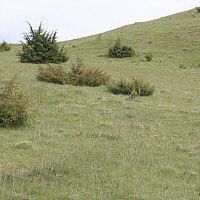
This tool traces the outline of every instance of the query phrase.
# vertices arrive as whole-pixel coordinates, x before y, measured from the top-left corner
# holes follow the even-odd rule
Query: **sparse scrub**
[[[154,93],[155,87],[150,85],[149,83],[144,83],[143,81],[136,78],[131,79],[133,80],[124,80],[122,79],[118,81],[107,84],[107,87],[109,91],[115,94],[122,94],[126,95],[126,94],[130,95],[134,95],[146,96],[150,95]]]
[[[85,86],[83,85],[90,86],[96,86],[105,85],[110,79],[110,75],[109,75],[105,72],[102,71],[98,68],[86,68],[86,66],[84,64],[82,59],[77,57],[77,59],[76,63],[72,63],[71,71],[68,72],[67,77],[67,83],[77,86]]]
[[[8,127],[19,126],[23,126],[29,123],[34,115],[35,114],[29,112],[30,106],[28,99],[23,93],[18,90],[17,75],[15,75],[12,79],[5,84],[5,86],[1,88],[0,99],[0,127]]]
[[[114,46],[109,48],[109,56],[112,57],[119,58],[128,57],[132,57],[135,53],[132,47],[124,46],[121,45],[121,41],[118,37],[118,40],[116,42]]]
[[[66,80],[67,76],[67,73],[64,71],[62,66],[53,66],[49,64],[48,63],[48,67],[47,68],[40,66],[39,65],[37,76],[37,80],[42,81],[53,83],[60,84],[64,84]]]
[[[151,52],[145,52],[145,56],[144,57],[148,60],[146,61],[151,61],[153,58],[153,53]]]
[[[66,50],[64,50],[64,45],[62,46],[60,50],[56,41],[56,36],[57,32],[56,31],[50,32],[52,33],[43,30],[42,28],[42,24],[40,23],[38,30],[33,30],[33,29],[30,23],[28,23],[30,27],[30,32],[29,34],[25,33],[24,36],[25,41],[26,39],[26,43],[25,43],[21,41],[22,45],[22,51],[17,54],[20,58],[20,62],[25,63],[58,63],[65,62],[69,59],[66,55]]]
[[[11,48],[4,40],[0,45],[0,51],[10,51],[11,49]]]

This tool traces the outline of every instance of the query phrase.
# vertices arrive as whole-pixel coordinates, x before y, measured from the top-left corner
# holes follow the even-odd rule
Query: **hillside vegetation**
[[[111,75],[113,80],[139,78],[155,86],[155,93],[150,96],[136,96],[132,98],[127,95],[119,95],[111,94],[106,86],[95,87],[75,86],[66,84],[62,85],[38,81],[36,77],[39,64],[21,63],[16,55],[23,46],[9,44],[11,51],[0,52],[0,87],[17,73],[18,86],[29,98],[32,110],[38,110],[35,122],[31,125],[12,128],[0,128],[0,199],[71,199],[75,200],[92,199],[102,199],[124,200],[135,199],[139,200],[148,199],[200,199],[200,193],[200,91],[200,62],[199,58],[200,46],[200,13],[195,9],[147,22],[136,23],[97,35],[61,42],[59,46],[65,46],[69,60],[61,65],[67,73],[78,57],[83,58],[84,64],[89,68],[99,68]],[[120,58],[110,58],[108,54],[109,47],[113,46],[119,37],[123,45],[131,46],[135,52],[134,57]],[[153,59],[149,63],[145,58],[145,52],[153,52]]]

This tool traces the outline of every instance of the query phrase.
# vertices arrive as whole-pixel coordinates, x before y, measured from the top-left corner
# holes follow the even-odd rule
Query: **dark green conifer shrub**
[[[60,84],[64,84],[67,78],[67,73],[64,71],[62,66],[53,66],[49,64],[48,65],[48,66],[49,67],[45,68],[41,66],[38,68],[38,72],[36,78],[37,80],[42,81],[53,83]]]
[[[145,56],[144,57],[148,60],[146,61],[151,61],[153,58],[153,53],[151,52],[145,52]]]
[[[196,7],[197,11],[200,12],[200,7]]]
[[[109,48],[109,56],[112,57],[119,58],[128,57],[132,57],[135,53],[132,47],[124,46],[121,45],[121,41],[122,40],[118,39],[115,44],[114,46]]]
[[[17,81],[17,75],[15,75],[11,80],[6,82],[5,86],[0,89],[0,127],[5,127],[22,126],[27,125],[33,118],[35,114],[34,112],[30,112],[30,104],[28,99],[23,93],[19,91],[19,89]]]
[[[11,48],[3,39],[3,41],[0,45],[0,51],[10,51],[11,49]]]
[[[18,52],[18,54],[17,54],[20,58],[20,62],[25,63],[58,63],[65,62],[69,59],[66,55],[66,50],[64,50],[64,45],[63,45],[60,50],[59,47],[56,41],[56,36],[57,32],[55,31],[50,32],[52,33],[43,30],[42,28],[42,24],[40,23],[38,30],[33,30],[31,24],[27,22],[29,24],[30,28],[30,32],[29,34],[25,33],[24,36],[25,41],[26,39],[26,43],[25,43],[21,41],[22,45],[22,51]]]
[[[84,64],[82,59],[77,57],[77,59],[76,63],[72,63],[71,71],[68,72],[67,77],[67,83],[77,86],[98,86],[106,84],[110,79],[110,75],[109,75],[105,72],[102,71],[98,68],[86,68],[86,66]]]
[[[122,79],[118,81],[107,84],[107,87],[110,92],[116,94],[127,94],[129,95],[133,93],[141,96],[145,96],[152,95],[154,93],[155,87],[150,85],[149,83],[144,83],[143,81],[136,78],[131,79],[133,80],[124,80]]]

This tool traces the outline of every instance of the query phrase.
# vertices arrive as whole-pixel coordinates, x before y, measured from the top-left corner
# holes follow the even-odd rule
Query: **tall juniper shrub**
[[[43,30],[42,27],[42,23],[40,23],[38,30],[33,30],[31,24],[27,22],[29,24],[30,28],[30,33],[25,33],[24,36],[26,43],[25,43],[21,41],[22,45],[22,51],[18,52],[18,56],[20,57],[20,61],[23,63],[58,63],[65,62],[69,59],[66,55],[66,50],[64,49],[64,45],[63,45],[60,50],[59,47],[56,41],[56,36],[57,32],[55,31],[50,32],[52,33]]]

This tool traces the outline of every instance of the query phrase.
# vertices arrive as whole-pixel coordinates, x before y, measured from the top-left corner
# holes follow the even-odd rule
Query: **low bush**
[[[26,125],[32,120],[36,113],[28,111],[30,110],[30,104],[28,98],[23,93],[19,91],[17,80],[17,75],[15,75],[11,80],[6,82],[5,86],[3,86],[0,90],[0,112],[0,127],[5,127],[22,126]]]
[[[151,52],[145,52],[145,56],[144,57],[148,60],[146,61],[151,61],[153,58],[153,53]]]
[[[128,94],[128,95],[132,94],[136,95],[136,94],[141,96],[145,96],[152,95],[154,93],[155,87],[150,85],[149,83],[144,83],[143,81],[136,78],[131,79],[133,80],[124,80],[122,79],[118,81],[107,84],[107,87],[110,92],[116,94],[124,94],[124,95]]]
[[[86,68],[86,66],[84,64],[82,59],[78,57],[76,63],[72,63],[71,71],[68,72],[67,77],[67,83],[77,86],[96,86],[105,85],[110,79],[110,75],[109,75],[105,72],[102,71],[98,68]]]
[[[62,66],[53,66],[49,64],[48,63],[48,67],[46,68],[41,66],[38,68],[38,72],[36,78],[37,80],[42,81],[53,83],[60,84],[64,84],[66,81],[67,77],[67,73],[64,71]]]
[[[122,40],[118,39],[115,44],[114,46],[109,48],[109,56],[112,57],[119,58],[128,57],[132,57],[135,53],[135,52],[132,47],[124,46],[121,45],[121,41]]]
[[[10,51],[11,49],[11,48],[4,40],[0,45],[0,51]]]

